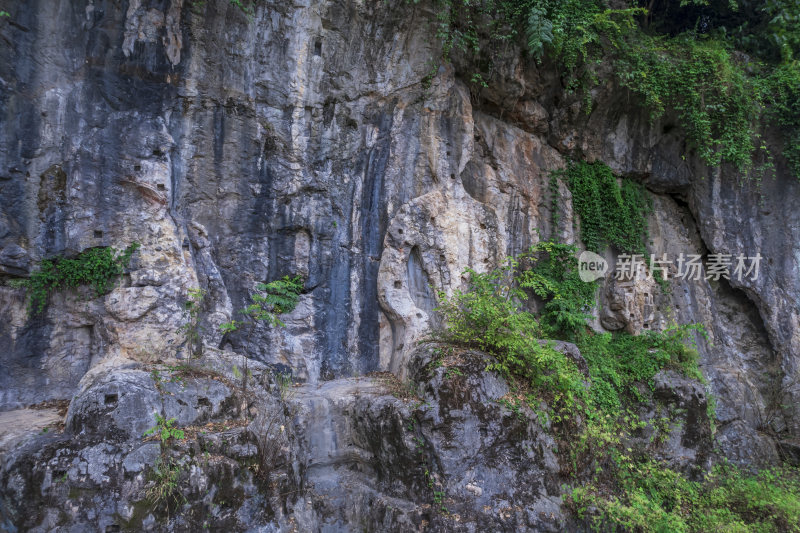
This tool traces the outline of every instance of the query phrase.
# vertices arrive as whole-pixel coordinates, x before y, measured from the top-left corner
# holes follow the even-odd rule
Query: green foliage
[[[614,72],[620,85],[629,88],[650,111],[652,118],[661,117],[668,109],[676,114],[679,123],[685,132],[690,145],[706,163],[712,166],[728,163],[748,175],[761,154],[764,162],[757,170],[757,176],[772,168],[771,155],[762,141],[761,129],[767,123],[774,122],[782,126],[784,152],[792,172],[800,178],[800,110],[797,99],[800,64],[794,59],[775,65],[736,53],[731,39],[722,32],[699,34],[695,31],[687,31],[674,36],[652,35],[636,29],[625,35],[605,53],[614,65]],[[791,32],[796,37],[800,34],[795,27]],[[800,6],[795,6],[798,12],[793,16],[800,16]],[[784,50],[785,58],[793,55]]]
[[[547,337],[571,339],[585,327],[591,311],[595,306],[595,293],[597,284],[584,282],[579,277],[576,258],[577,248],[573,245],[560,244],[553,241],[545,241],[532,247],[524,258],[527,263],[530,259],[530,268],[521,272],[518,277],[519,286],[530,290],[545,302],[539,318],[543,332]]]
[[[180,491],[180,480],[182,472],[182,466],[170,458],[167,458],[162,455],[157,459],[150,476],[150,482],[145,491],[145,496],[148,502],[154,507],[177,505],[185,500]]]
[[[82,285],[90,285],[97,296],[105,294],[108,290],[113,279],[122,274],[129,263],[132,255],[140,246],[139,243],[134,242],[121,252],[117,252],[114,248],[108,247],[91,248],[83,252],[73,259],[59,257],[42,261],[38,270],[33,272],[28,280],[22,280],[19,285],[28,289],[30,314],[37,314],[42,312],[46,306],[48,297],[51,293],[68,288],[75,288]]]
[[[619,462],[618,485],[613,493],[609,494],[608,489],[589,484],[575,488],[569,498],[581,517],[589,518],[597,530],[605,531],[618,529],[646,532],[694,532],[703,533],[712,531],[761,532],[800,532],[800,470],[788,467],[764,470],[756,474],[747,474],[731,465],[724,464],[716,467],[700,481],[693,481],[657,462],[647,459],[636,460],[626,457]]]
[[[553,32],[553,23],[546,18],[546,11],[542,6],[534,5],[530,9],[526,31],[528,49],[536,58],[541,58],[544,52],[544,46],[553,42],[554,37]]]
[[[705,335],[704,327],[697,325],[673,326],[661,332],[648,332],[638,336],[622,333],[594,334],[586,328],[594,302],[596,283],[583,283],[577,275],[575,246],[546,241],[533,246],[518,262],[509,258],[502,268],[482,274],[468,268],[469,287],[466,291],[458,290],[450,297],[440,291],[438,311],[447,327],[437,334],[442,341],[486,351],[498,359],[490,368],[520,379],[534,390],[551,396],[559,409],[581,408],[589,418],[598,418],[601,413],[617,414],[628,403],[645,401],[636,384],[651,384],[656,373],[665,368],[673,368],[690,378],[702,381],[694,335],[696,331]],[[553,337],[576,341],[588,365],[592,384],[587,393],[584,377],[569,358],[539,339]],[[544,304],[539,318],[523,306],[528,298],[527,289],[540,298]]]
[[[299,296],[303,288],[303,280],[301,276],[291,278],[285,276],[281,279],[264,284],[258,284],[257,289],[263,292],[263,297],[258,298],[254,297],[254,302],[259,303],[262,308],[269,307],[276,314],[282,314],[290,312],[294,309],[298,301]]]
[[[162,447],[167,445],[173,439],[179,440],[184,438],[184,431],[174,426],[177,423],[175,418],[168,419],[155,412],[156,424],[145,432],[143,436],[153,435],[157,435],[161,441]]]
[[[785,468],[746,474],[729,465],[717,467],[697,482],[652,459],[647,447],[633,442],[632,436],[649,426],[652,430],[651,443],[666,440],[674,424],[669,416],[655,416],[646,421],[639,418],[642,405],[653,406],[652,383],[656,373],[668,367],[702,383],[695,337],[706,333],[700,325],[675,326],[637,336],[621,332],[597,334],[587,329],[586,306],[593,306],[594,283],[582,289],[574,277],[575,247],[545,241],[534,247],[518,262],[509,259],[502,268],[483,274],[468,269],[470,287],[449,297],[440,292],[440,310],[447,328],[439,334],[440,340],[487,351],[498,359],[490,367],[529,386],[524,395],[499,401],[519,417],[524,417],[519,398],[525,398],[543,425],[549,421],[558,441],[568,446],[560,455],[567,462],[564,472],[579,480],[566,501],[578,515],[599,531],[688,532],[723,531],[800,531],[800,470]],[[537,339],[547,331],[575,339],[587,364],[590,377],[587,381],[569,358]],[[566,302],[553,314],[567,309],[574,320],[565,322],[548,316],[546,306],[540,319],[525,309],[526,288],[546,300]],[[716,403],[710,397],[707,414],[712,425]],[[583,421],[580,427],[565,423],[578,414]],[[551,407],[542,411],[542,399]]]
[[[625,404],[650,401],[644,397],[636,385],[643,383],[652,386],[652,380],[656,373],[665,368],[674,368],[690,378],[704,381],[698,366],[698,357],[694,337],[696,331],[705,334],[704,328],[699,325],[672,326],[662,332],[649,331],[637,336],[622,332],[597,334],[587,333],[578,339],[578,346],[589,367],[592,378],[591,401],[594,407],[604,413],[618,413]]]
[[[470,285],[467,291],[456,290],[451,298],[439,292],[440,305],[437,309],[448,326],[439,333],[440,340],[481,350],[494,355],[498,360],[488,367],[508,377],[515,376],[534,389],[548,394],[556,405],[574,406],[577,401],[585,395],[583,377],[573,361],[540,340],[544,333],[533,313],[523,309],[522,304],[529,297],[518,285],[515,275],[517,263],[509,258],[503,267],[487,273],[480,273],[470,269],[466,269]]]
[[[248,3],[247,5],[241,0],[229,0],[231,5],[237,8],[249,18],[253,16],[255,11],[253,3]]]
[[[624,177],[620,184],[607,165],[601,162],[590,163],[582,162],[571,162],[560,175],[564,177],[572,194],[572,203],[580,219],[580,231],[581,239],[589,250],[600,252],[608,244],[614,245],[622,252],[632,254],[644,254],[647,235],[647,215],[652,211],[652,203],[642,185]]]
[[[668,109],[674,109],[691,145],[705,162],[714,167],[725,161],[744,171],[749,171],[759,135],[757,128],[761,103],[758,79],[747,74],[745,59],[736,59],[725,42],[686,34],[674,38],[654,37],[638,33],[629,39],[619,53],[614,67],[621,85],[630,89],[641,98],[653,117],[661,116]]]
[[[301,276],[292,277],[284,276],[283,278],[267,283],[258,283],[251,297],[252,303],[240,311],[251,323],[262,321],[274,326],[284,326],[278,315],[290,312],[295,308],[303,288],[303,280]],[[238,330],[244,322],[233,320],[220,325],[220,330],[224,333],[229,333]]]
[[[275,372],[274,375],[276,383],[277,384],[281,400],[285,401],[292,396],[292,391],[293,381],[292,376],[290,372]]]
[[[761,138],[761,129],[769,121],[781,125],[784,152],[791,171],[800,178],[800,112],[797,95],[800,72],[800,4],[795,0],[769,0],[760,3],[747,0],[720,0],[647,3],[654,13],[640,7],[613,10],[605,0],[433,0],[437,13],[437,37],[441,39],[443,60],[448,60],[454,49],[471,56],[479,71],[472,74],[472,80],[485,86],[510,41],[518,41],[522,35],[529,54],[538,59],[547,54],[559,64],[568,91],[582,89],[588,113],[592,108],[590,89],[599,82],[598,65],[609,64],[618,84],[631,90],[654,118],[673,112],[700,158],[713,167],[727,162],[747,175],[754,169],[757,177],[772,168],[772,158]],[[744,49],[750,56],[734,52]]]
[[[796,176],[800,177],[800,67],[797,60],[791,63],[782,65],[771,72],[763,81],[762,92],[764,101],[767,105],[767,118],[784,127],[784,149],[783,154],[786,159],[790,169]]]
[[[448,380],[456,376],[462,376],[464,375],[462,371],[457,367],[449,367],[445,372],[444,376],[442,377],[446,380]]]

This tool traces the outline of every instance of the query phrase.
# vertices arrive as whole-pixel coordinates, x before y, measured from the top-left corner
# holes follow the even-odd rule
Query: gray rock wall
[[[43,317],[27,317],[21,290],[0,287],[1,409],[74,395],[85,372],[103,362],[167,360],[184,350],[182,305],[191,287],[207,289],[203,318],[205,342],[290,368],[298,379],[314,382],[382,369],[406,375],[406,358],[431,323],[435,289],[449,291],[461,286],[463,268],[487,269],[545,237],[576,240],[568,190],[561,188],[559,227],[552,227],[549,171],[563,166],[566,157],[604,160],[617,172],[644,180],[654,195],[650,250],[654,253],[760,253],[766,258],[757,283],[677,283],[669,296],[652,287],[603,287],[597,323],[638,331],[675,321],[707,324],[713,343],[702,345],[703,364],[719,403],[720,430],[731,454],[755,441],[774,383],[788,383],[800,360],[800,234],[796,202],[800,186],[778,162],[777,176],[757,184],[700,165],[669,120],[651,125],[626,93],[607,84],[594,89],[595,109],[588,115],[577,96],[565,96],[553,64],[537,66],[510,52],[485,91],[469,86],[470,63],[463,57],[429,77],[439,52],[429,3],[333,1],[258,2],[250,18],[226,1],[132,0],[127,3],[72,1],[0,4],[11,16],[0,21],[0,277],[25,277],[41,259],[57,254],[73,255],[92,246],[142,244],[128,275],[106,297],[55,295]],[[304,294],[283,327],[222,338],[216,329],[245,305],[253,283],[297,273],[306,277]],[[796,413],[787,412],[776,418],[777,428],[800,432]],[[611,303],[621,315],[610,321]]]

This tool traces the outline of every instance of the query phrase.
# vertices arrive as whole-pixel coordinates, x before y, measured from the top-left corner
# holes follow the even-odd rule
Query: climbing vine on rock
[[[572,203],[580,219],[580,236],[586,247],[595,252],[600,252],[607,245],[612,245],[618,248],[620,252],[631,254],[644,254],[647,235],[647,217],[652,209],[652,203],[643,186],[639,183],[627,178],[618,180],[607,165],[601,162],[590,163],[582,162],[571,162],[565,170],[559,173],[566,182],[572,194]]]
[[[797,105],[800,75],[800,4],[792,0],[710,2],[689,0],[682,2],[633,2],[625,9],[611,9],[610,2],[599,0],[431,0],[436,11],[436,34],[442,44],[442,58],[447,62],[455,50],[464,55],[475,69],[471,79],[485,87],[512,44],[519,44],[537,61],[546,56],[559,66],[567,92],[583,92],[586,112],[592,111],[591,88],[600,83],[602,65],[612,66],[602,77],[612,76],[618,85],[629,89],[654,120],[670,111],[684,131],[689,145],[707,165],[730,164],[746,175],[760,176],[774,167],[773,159],[761,136],[766,124],[778,124],[783,137],[783,152],[791,172],[800,178],[800,109]]]
[[[120,252],[111,247],[90,248],[74,258],[59,257],[43,260],[38,270],[34,271],[28,279],[20,281],[16,284],[28,289],[29,311],[32,315],[41,313],[46,306],[49,295],[54,292],[83,285],[91,286],[97,296],[105,294],[116,277],[122,274],[127,267],[134,252],[141,246],[136,241]]]

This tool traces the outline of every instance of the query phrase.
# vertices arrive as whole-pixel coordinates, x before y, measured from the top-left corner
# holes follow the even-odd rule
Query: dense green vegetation
[[[510,259],[502,268],[483,274],[470,269],[465,272],[470,276],[470,288],[466,291],[457,290],[449,299],[445,293],[439,293],[440,306],[438,310],[448,325],[440,334],[443,341],[484,350],[496,356],[497,360],[491,367],[509,378],[517,377],[534,390],[548,394],[552,403],[559,409],[570,410],[587,403],[584,378],[575,363],[550,346],[540,343],[545,329],[533,313],[524,309],[523,304],[528,298],[525,287],[541,293],[551,292],[550,301],[565,301],[563,316],[554,308],[551,312],[552,324],[574,321],[582,311],[580,303],[572,300],[571,295],[558,293],[559,282],[545,279],[540,275],[531,275],[522,279],[518,272],[518,263]],[[536,403],[536,396],[531,395],[531,402]]]
[[[608,166],[601,162],[590,163],[580,162],[571,162],[565,170],[556,174],[564,178],[572,194],[572,203],[580,219],[580,236],[587,249],[600,253],[608,244],[616,246],[619,251],[630,254],[645,254],[644,243],[647,237],[647,215],[652,211],[652,202],[641,184],[630,179],[623,178],[620,185]]]
[[[596,530],[611,530],[621,527],[628,531],[681,533],[686,532],[704,533],[717,531],[786,533],[800,531],[800,470],[786,466],[761,471],[756,474],[743,472],[732,465],[724,464],[715,467],[698,481],[693,481],[653,460],[622,455],[619,459],[619,469],[616,474],[618,484],[615,491],[610,494],[595,483],[576,487],[570,497],[579,515],[589,517],[589,505],[597,509],[591,516],[591,521]]]
[[[469,290],[456,290],[451,297],[439,292],[439,312],[448,326],[438,334],[443,341],[483,350],[497,356],[497,362],[492,367],[508,377],[520,378],[533,391],[554,395],[561,407],[583,409],[587,415],[618,413],[625,399],[644,400],[633,384],[649,382],[660,369],[672,367],[693,379],[703,380],[697,362],[693,331],[703,331],[699,325],[673,326],[662,332],[651,332],[638,336],[621,333],[594,334],[586,327],[595,301],[596,283],[585,283],[577,276],[576,246],[547,241],[535,245],[516,260],[509,258],[501,268],[485,273],[467,270],[470,281]],[[570,359],[544,342],[541,338],[559,338],[576,342],[589,366],[592,386],[587,392],[585,378]],[[541,313],[535,314],[525,306],[531,294],[541,300]]]
[[[699,367],[694,334],[705,334],[701,325],[673,326],[661,331],[634,336],[623,332],[596,334],[587,327],[597,283],[582,283],[576,274],[576,247],[548,241],[535,245],[529,252],[486,274],[468,270],[470,288],[456,291],[450,297],[441,292],[439,311],[446,325],[438,334],[439,340],[459,346],[487,351],[497,360],[488,367],[503,374],[513,386],[515,399],[526,403],[553,432],[558,440],[563,472],[577,481],[567,501],[577,514],[599,530],[674,531],[797,531],[800,523],[800,472],[787,468],[746,475],[730,465],[721,465],[696,482],[652,458],[646,445],[634,443],[633,436],[649,425],[653,430],[650,443],[666,439],[671,431],[671,408],[657,405],[652,393],[656,373],[669,368],[704,384]],[[581,371],[576,361],[540,338],[565,338],[577,343],[588,367],[588,376]],[[708,401],[708,421],[708,439],[713,431],[714,398]],[[644,405],[662,414],[646,421],[639,417]],[[540,301],[541,313],[530,312],[529,299],[535,295]],[[519,413],[520,405],[504,402]]]
[[[476,69],[471,79],[485,85],[510,42],[525,43],[528,53],[539,61],[544,57],[560,66],[567,90],[584,92],[587,113],[592,109],[589,91],[602,77],[613,76],[618,84],[631,90],[654,119],[670,112],[682,127],[690,145],[708,165],[716,166],[727,162],[746,174],[757,169],[756,177],[774,166],[762,138],[765,123],[779,124],[783,137],[783,153],[793,174],[800,176],[800,64],[800,4],[795,0],[768,0],[760,3],[747,0],[703,0],[632,2],[627,9],[610,9],[605,0],[433,0],[437,10],[437,29],[445,61],[456,50],[471,57]]]
[[[657,372],[665,368],[673,368],[693,379],[702,380],[692,333],[703,328],[695,325],[671,327],[661,333],[651,332],[638,336],[622,333],[596,334],[588,330],[587,322],[595,302],[596,283],[585,283],[578,278],[575,246],[546,241],[536,245],[516,260],[509,259],[503,267],[486,273],[480,273],[467,269],[471,285],[467,291],[456,290],[451,297],[441,292],[439,312],[448,326],[438,334],[443,341],[483,350],[496,356],[497,360],[491,367],[509,377],[520,378],[531,394],[532,405],[538,405],[540,393],[555,401],[552,413],[562,417],[569,410],[578,409],[591,418],[618,414],[626,399],[645,401],[633,384],[649,383]],[[574,361],[544,342],[541,338],[559,338],[576,342],[589,366],[592,385],[587,391],[586,378],[578,369]],[[541,300],[541,311],[538,315],[525,308],[531,294]]]
[[[38,270],[33,272],[28,279],[18,281],[15,285],[27,288],[29,299],[29,313],[34,314],[42,313],[46,305],[48,297],[51,293],[68,288],[74,288],[84,285],[90,285],[98,296],[105,294],[116,277],[122,274],[129,263],[132,255],[139,247],[139,243],[133,243],[120,252],[111,247],[101,247],[88,249],[72,259],[59,257],[43,260]]]
[[[553,197],[553,224],[556,228],[558,223],[557,188],[557,180],[564,180],[572,194],[572,204],[580,222],[580,238],[587,249],[599,253],[609,245],[614,246],[618,252],[629,254],[638,254],[648,259],[645,246],[648,236],[647,217],[652,211],[652,199],[647,193],[643,185],[629,178],[619,178],[614,175],[609,167],[600,161],[589,163],[581,161],[571,161],[564,170],[553,172],[551,186]],[[655,270],[652,274],[664,293],[668,292],[670,287],[668,280],[664,279],[661,271]]]
[[[704,333],[703,327],[696,325],[673,326],[661,332],[648,331],[636,336],[624,333],[585,334],[578,341],[578,345],[588,364],[592,378],[592,402],[595,407],[607,413],[619,412],[625,405],[635,402],[649,401],[635,384],[642,383],[649,384],[656,373],[665,368],[675,368],[688,377],[703,382],[703,377],[699,370],[693,332],[698,331]]]

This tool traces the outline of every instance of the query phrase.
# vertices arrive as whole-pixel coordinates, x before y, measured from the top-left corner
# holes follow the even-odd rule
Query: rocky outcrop
[[[211,351],[183,366],[147,367],[139,363],[98,373],[86,380],[66,416],[66,429],[31,433],[2,449],[2,526],[10,530],[45,531],[84,527],[102,530],[163,531],[207,529],[313,531],[341,530],[444,531],[504,530],[561,531],[571,518],[562,501],[562,484],[570,480],[569,467],[558,454],[559,442],[524,403],[514,406],[512,391],[503,379],[484,370],[491,359],[482,353],[427,346],[411,356],[409,381],[403,383],[390,373],[377,373],[367,377],[342,378],[314,385],[280,381],[263,365],[228,352]],[[663,444],[655,445],[649,434],[631,445],[677,459],[682,468],[702,468],[711,440],[706,426],[695,417],[705,413],[704,390],[669,372],[655,382],[664,405],[684,409]],[[183,429],[183,438],[160,440],[156,413]],[[580,358],[573,344],[559,347]],[[145,434],[151,426],[158,429],[152,437]]]
[[[101,530],[177,530],[202,528],[240,530],[259,528],[309,531],[358,528],[417,531],[422,527],[442,531],[507,528],[558,530],[561,522],[559,468],[553,441],[539,425],[510,411],[498,401],[510,391],[503,381],[485,371],[485,355],[465,353],[458,367],[432,366],[432,349],[418,354],[415,390],[407,389],[390,374],[366,378],[346,378],[315,385],[276,384],[263,366],[228,353],[212,352],[188,365],[145,372],[140,364],[99,374],[85,384],[66,416],[66,430],[39,433],[3,452],[2,515],[4,528],[43,532],[64,527],[97,527]],[[156,424],[154,413],[177,422],[186,437],[159,443],[159,435],[144,437],[145,431]],[[163,501],[153,502],[153,491],[168,480],[175,484]],[[157,472],[171,464],[177,473],[172,481]],[[243,371],[251,377],[246,390]]]
[[[273,0],[255,3],[251,16],[226,1],[65,1],[0,4],[11,16],[0,20],[0,317],[0,411],[52,400],[72,400],[65,434],[41,435],[15,451],[3,471],[5,517],[20,520],[17,498],[65,497],[51,478],[66,475],[81,491],[75,512],[46,502],[31,523],[47,529],[60,522],[154,525],[133,507],[116,507],[96,493],[106,477],[130,506],[147,482],[143,465],[151,464],[155,447],[138,441],[155,408],[187,427],[247,418],[254,404],[272,405],[269,394],[252,401],[236,390],[229,363],[218,363],[226,381],[200,374],[183,384],[157,383],[150,371],[187,355],[184,304],[191,288],[205,289],[200,326],[210,363],[219,348],[240,354],[236,368],[290,370],[300,387],[294,404],[310,431],[296,430],[276,458],[285,475],[269,481],[298,494],[291,504],[268,501],[252,471],[236,464],[256,461],[241,428],[217,431],[208,446],[227,440],[241,447],[192,482],[193,526],[204,512],[221,528],[251,520],[300,527],[346,527],[363,514],[371,525],[456,527],[431,499],[439,491],[449,512],[480,528],[557,528],[560,520],[546,435],[490,407],[462,410],[447,398],[478,405],[504,387],[487,375],[445,379],[440,374],[423,396],[441,407],[421,410],[384,394],[378,381],[354,378],[379,370],[417,379],[414,349],[435,321],[436,292],[462,288],[465,267],[486,271],[544,238],[577,241],[569,190],[560,182],[552,193],[550,175],[570,157],[604,161],[618,173],[644,181],[654,202],[647,253],[763,255],[759,279],[674,281],[668,294],[653,283],[603,283],[594,328],[635,332],[691,322],[706,324],[710,340],[698,339],[709,391],[690,390],[669,376],[662,381],[664,402],[692,412],[702,409],[710,391],[716,398],[720,452],[742,463],[769,463],[800,434],[797,379],[800,345],[797,184],[776,157],[776,175],[760,182],[740,180],[731,169],[708,169],[687,147],[671,116],[652,124],[627,93],[607,82],[595,88],[589,114],[578,95],[565,95],[555,64],[536,64],[511,46],[503,52],[486,89],[469,84],[472,59],[454,53],[453,64],[432,69],[439,54],[431,3]],[[142,245],[113,291],[99,297],[89,290],[53,294],[43,315],[28,314],[23,290],[5,282],[28,276],[42,259],[103,245],[122,248],[135,241]],[[218,326],[237,316],[256,283],[296,274],[304,276],[304,292],[282,327],[222,335]],[[694,445],[711,429],[687,423],[663,456],[705,463],[709,450]],[[519,473],[526,460],[533,464],[530,492],[504,494],[502,470]],[[398,474],[398,468],[419,457],[412,436],[420,437],[435,491],[418,466]],[[471,459],[496,443],[510,454],[482,466]],[[213,478],[232,496],[201,495]],[[472,435],[490,417],[499,419],[489,434]],[[504,507],[503,501],[524,501],[531,513]],[[458,452],[447,443],[454,437],[472,446]],[[411,418],[420,423],[413,435],[401,427]],[[532,446],[530,453],[518,447],[508,432]],[[336,482],[355,487],[345,494],[334,491]],[[219,502],[236,500],[236,513]],[[26,488],[7,492],[24,477]],[[607,250],[612,272],[617,253]]]

